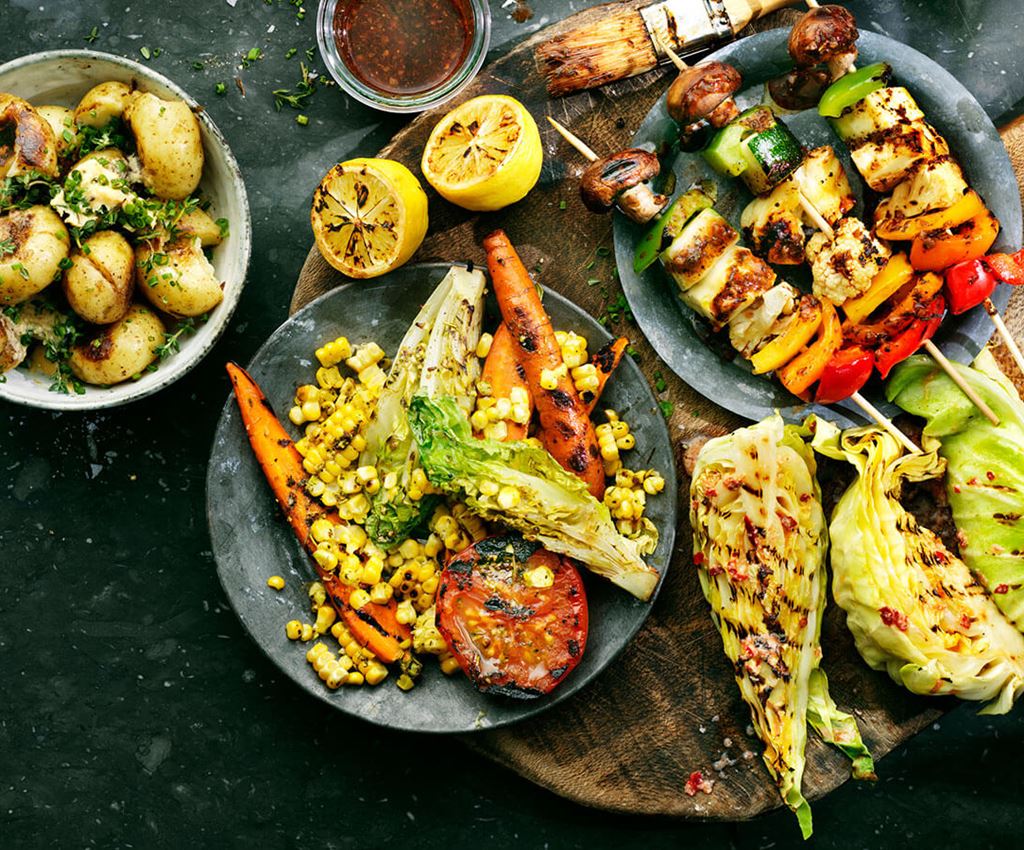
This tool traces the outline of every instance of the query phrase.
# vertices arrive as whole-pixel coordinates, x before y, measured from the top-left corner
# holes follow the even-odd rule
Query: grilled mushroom
[[[829,72],[819,68],[795,68],[784,76],[768,81],[768,92],[775,104],[787,111],[798,112],[817,106],[821,96],[832,80]]]
[[[594,161],[582,175],[580,185],[581,197],[585,206],[591,211],[600,213],[609,212],[616,204],[629,218],[641,223],[651,220],[668,204],[668,197],[655,193],[645,184],[659,173],[660,165],[655,155],[643,149],[631,148]]]
[[[856,60],[857,54],[856,42],[859,34],[853,15],[844,7],[830,4],[811,9],[803,15],[792,29],[788,44],[789,51],[797,66],[807,68],[827,62],[832,79],[836,79],[844,74]]]
[[[713,61],[687,68],[680,73],[669,89],[667,95],[667,109],[671,117],[681,125],[687,126],[706,118],[713,127],[723,127],[739,114],[733,96],[742,84],[742,77],[738,70],[725,63]]]

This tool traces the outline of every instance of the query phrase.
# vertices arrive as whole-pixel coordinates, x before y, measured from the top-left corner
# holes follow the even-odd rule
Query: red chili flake
[[[884,624],[891,627],[895,627],[901,631],[906,632],[909,624],[907,616],[903,613],[884,605],[880,610],[880,615]]]
[[[994,587],[993,593],[998,594],[1006,594],[1009,590],[1008,584],[1002,583]]]
[[[973,622],[973,618],[966,614],[963,614],[960,620],[960,625],[963,630],[966,630],[970,628]]]
[[[808,623],[808,619],[806,615],[804,615],[800,617],[799,625],[801,628],[806,627]]]
[[[727,571],[731,580],[735,582],[744,582],[748,580],[749,576],[746,571],[745,566],[740,564],[736,558],[732,558],[727,566]]]
[[[962,529],[958,529],[956,537],[958,545],[961,551],[967,548],[968,540],[966,535]]]
[[[796,520],[790,515],[781,513],[777,513],[777,515],[783,528],[787,531],[793,531],[797,526]]]
[[[991,471],[986,471],[986,475],[989,481],[995,480],[995,474]]]
[[[727,490],[733,491],[737,490],[741,486],[741,482],[740,478],[736,477],[728,477],[723,483]]]
[[[800,502],[804,503],[810,500],[812,497],[810,493],[802,493],[799,498]]]
[[[945,564],[949,564],[949,557],[946,552],[938,549],[935,553],[935,558],[938,563]]]
[[[693,554],[693,561],[694,565],[698,566],[702,565],[705,561],[705,556],[703,552],[699,551]]]
[[[718,494],[716,488],[708,488],[705,492],[705,496],[708,498],[716,498]]]
[[[714,786],[714,780],[706,779],[703,775],[701,771],[693,771],[690,775],[685,785],[685,793],[689,796],[694,798],[699,790],[707,794],[711,794]]]
[[[977,486],[978,482],[976,477],[971,477],[966,483],[970,486]]]
[[[954,493],[959,494],[961,493],[961,489],[959,485],[954,485],[953,489]]]
[[[723,573],[724,572],[723,568],[719,564],[715,564],[708,569],[708,573],[709,577],[714,577]]]

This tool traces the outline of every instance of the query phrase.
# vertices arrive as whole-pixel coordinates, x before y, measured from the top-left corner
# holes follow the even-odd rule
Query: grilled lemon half
[[[427,197],[417,178],[402,163],[378,158],[359,158],[339,163],[327,173],[314,193],[311,214],[311,222],[317,246],[325,260],[342,273],[353,278],[369,278],[379,276],[404,264],[422,243],[428,227]]]
[[[420,168],[430,185],[445,199],[463,208],[475,211],[493,211],[509,205],[523,198],[538,181],[543,161],[543,150],[537,125],[523,104],[507,95],[484,95],[469,100],[447,113],[434,128],[424,149]]]

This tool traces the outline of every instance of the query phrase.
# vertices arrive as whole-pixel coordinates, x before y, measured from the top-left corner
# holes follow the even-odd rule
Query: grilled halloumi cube
[[[895,127],[870,136],[851,152],[851,157],[866,183],[876,192],[887,193],[904,180],[917,163],[950,153],[948,145],[943,137],[932,127],[923,121]]]
[[[855,197],[842,163],[831,146],[826,145],[815,148],[807,152],[804,162],[794,173],[793,177],[799,189],[817,211],[831,224],[835,225],[855,204]]]
[[[803,230],[803,215],[801,210],[798,186],[791,175],[766,196],[754,198],[743,210],[740,223],[744,236],[756,254],[775,264],[797,265],[803,262],[805,237]]]
[[[924,122],[924,114],[906,87],[887,87],[875,91],[844,111],[840,117],[832,120],[833,126],[839,136],[852,148],[869,136],[904,125]]]
[[[891,196],[880,203],[876,209],[875,218],[876,227],[884,221],[896,221],[935,211],[947,209],[962,199],[969,188],[960,166],[951,155],[943,155],[916,164],[904,180],[895,187]]]
[[[710,207],[698,213],[685,227],[661,255],[665,268],[682,291],[686,291],[704,277],[715,263],[733,246],[739,241],[740,235],[721,215]]]
[[[709,320],[715,330],[719,330],[729,322],[732,316],[749,305],[773,286],[776,276],[771,267],[745,247],[733,245],[696,285],[681,293],[682,300],[692,309]]]
[[[750,305],[734,315],[729,324],[729,336],[732,347],[746,359],[752,357],[770,338],[778,335],[784,328],[787,318],[792,315],[800,296],[799,292],[787,282],[782,282],[767,291]]]
[[[891,251],[885,243],[877,239],[858,218],[850,216],[841,220],[835,228],[833,240],[820,232],[811,237],[807,246],[807,257],[811,267],[813,279],[813,294],[819,298],[827,299],[838,306],[847,300],[863,293],[870,287],[872,281],[891,255]]]

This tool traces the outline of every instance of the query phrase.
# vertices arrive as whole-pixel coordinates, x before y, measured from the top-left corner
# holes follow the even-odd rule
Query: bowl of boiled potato
[[[241,172],[222,134],[197,102],[167,78],[129,59],[93,51],[61,50],[34,54],[0,65],[0,399],[49,409],[95,409],[115,406],[152,394],[187,372],[211,349],[232,316],[245,281],[251,246],[251,224]]]

